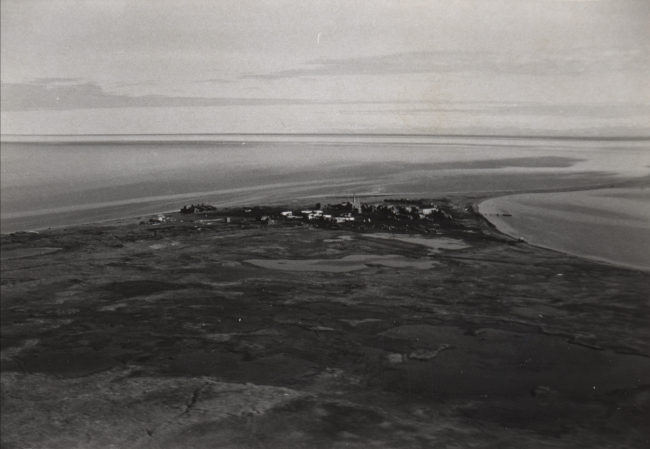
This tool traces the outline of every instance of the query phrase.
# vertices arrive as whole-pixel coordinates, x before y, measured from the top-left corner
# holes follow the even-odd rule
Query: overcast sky
[[[380,0],[308,1],[294,0],[240,1],[158,0],[144,1],[2,0],[1,20],[2,134],[317,133],[487,134],[619,136],[650,135],[650,0]]]

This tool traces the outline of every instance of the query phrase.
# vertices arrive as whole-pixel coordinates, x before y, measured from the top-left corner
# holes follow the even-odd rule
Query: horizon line
[[[60,138],[109,137],[167,137],[176,136],[183,137],[202,136],[227,137],[244,136],[259,137],[263,136],[278,137],[376,137],[417,138],[507,138],[559,140],[632,140],[637,141],[650,140],[650,136],[600,136],[540,135],[498,134],[418,134],[386,133],[365,133],[361,134],[355,133],[146,133],[120,134],[114,133],[102,134],[5,134],[0,133],[0,141],[13,138],[29,139],[48,138]]]

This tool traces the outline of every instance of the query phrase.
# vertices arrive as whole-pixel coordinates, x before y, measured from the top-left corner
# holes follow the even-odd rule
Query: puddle
[[[339,243],[345,241],[350,241],[354,240],[353,236],[351,235],[343,235],[338,237],[329,239],[324,239],[323,242],[330,243]]]
[[[414,237],[383,233],[378,233],[376,234],[365,234],[364,237],[369,237],[383,239],[388,239],[401,241],[407,243],[416,244],[430,248],[436,251],[443,250],[458,250],[472,247],[461,240],[441,237],[437,238],[432,238]]]
[[[397,268],[429,269],[435,266],[435,262],[425,259],[410,259],[402,256],[392,255],[352,255],[337,259],[319,259],[297,260],[276,259],[272,260],[258,259],[246,260],[246,262],[260,267],[288,271],[309,271],[332,272],[346,272],[364,269],[370,266],[383,266]]]

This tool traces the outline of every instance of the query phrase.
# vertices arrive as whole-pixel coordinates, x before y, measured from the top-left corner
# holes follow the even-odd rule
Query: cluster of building
[[[329,221],[337,223],[341,223],[351,221],[355,221],[354,213],[362,216],[355,218],[366,222],[371,222],[367,215],[381,215],[387,218],[414,220],[415,219],[427,219],[431,218],[452,219],[452,217],[438,206],[432,205],[428,207],[422,207],[414,205],[408,205],[404,206],[380,203],[381,204],[371,204],[361,203],[356,200],[335,204],[326,204],[321,207],[320,203],[316,203],[316,209],[312,210],[302,210],[298,212],[290,211],[281,212],[280,215],[286,219],[296,219],[319,220]]]
[[[158,224],[166,222],[167,218],[165,215],[161,214],[148,219],[150,223]]]
[[[272,215],[257,215],[256,220],[265,224],[275,223],[277,219],[292,220],[310,221],[315,220],[340,224],[345,222],[368,223],[372,220],[374,225],[377,221],[381,223],[382,219],[401,220],[452,219],[451,215],[439,206],[431,204],[424,204],[420,201],[400,200],[387,200],[383,203],[361,203],[355,196],[352,201],[348,201],[335,204],[326,204],[316,203],[315,208],[296,211],[289,210],[278,213],[276,209]],[[185,206],[180,209],[181,214],[192,214],[212,212],[217,211],[217,207],[203,203],[202,204]],[[268,209],[256,207],[243,209],[245,213],[255,212],[256,210],[269,212]],[[157,217],[156,222],[162,222],[165,220]],[[230,222],[230,217],[225,217],[223,221]],[[393,202],[398,204],[389,204]]]
[[[212,211],[216,211],[217,209],[216,207],[211,205],[206,205],[205,203],[198,205],[183,206],[180,210],[180,213],[184,214],[188,214],[201,213]]]
[[[361,208],[363,212],[376,213],[400,219],[425,219],[433,217],[447,219],[451,219],[452,217],[438,206],[422,207],[414,205],[400,206],[402,205],[380,204],[363,204]]]
[[[356,219],[352,215],[352,213],[344,213],[337,216],[333,216],[332,214],[326,214],[320,209],[316,209],[314,210],[302,210],[296,214],[292,211],[281,212],[280,215],[286,219],[297,219],[320,220],[331,221],[337,223],[342,223],[348,221],[353,221]]]

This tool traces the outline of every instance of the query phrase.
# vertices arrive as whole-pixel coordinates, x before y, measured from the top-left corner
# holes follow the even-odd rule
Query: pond
[[[458,250],[472,247],[470,245],[465,243],[464,241],[456,239],[441,237],[434,238],[416,237],[406,236],[397,234],[381,233],[375,234],[365,234],[364,237],[367,237],[385,239],[396,240],[408,243],[420,245],[430,248],[437,252],[441,250]]]
[[[279,259],[256,259],[246,260],[246,262],[260,267],[288,271],[307,271],[330,272],[348,272],[363,269],[374,266],[381,266],[397,268],[428,269],[435,267],[436,263],[430,260],[421,258],[413,259],[402,256],[394,255],[352,255],[337,259],[311,259],[301,260]]]

